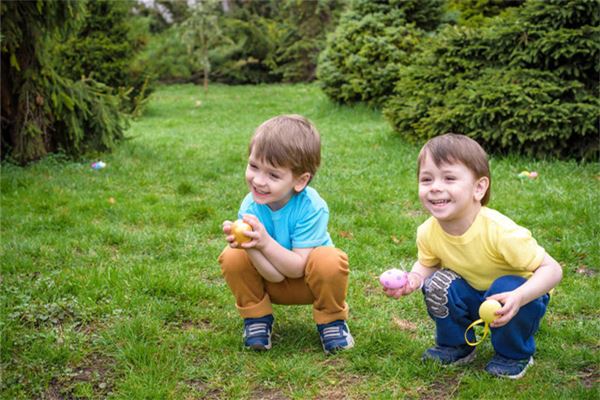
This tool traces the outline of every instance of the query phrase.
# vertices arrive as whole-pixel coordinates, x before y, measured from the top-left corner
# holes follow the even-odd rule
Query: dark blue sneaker
[[[345,321],[343,320],[337,320],[326,324],[317,324],[317,327],[325,354],[332,354],[339,350],[351,349],[354,345],[354,340]]]
[[[465,344],[460,346],[445,346],[437,345],[425,351],[422,356],[422,360],[434,360],[446,365],[457,365],[469,363],[471,361],[475,358],[475,347],[470,346]]]
[[[244,318],[244,329],[243,336],[245,349],[246,348],[260,351],[269,350],[272,345],[271,341],[272,327],[274,319],[272,315],[271,314],[258,318]]]
[[[534,364],[533,357],[518,360],[506,358],[498,354],[495,354],[490,362],[486,365],[485,370],[492,375],[498,377],[502,377],[512,379],[518,379],[523,377],[528,367]]]

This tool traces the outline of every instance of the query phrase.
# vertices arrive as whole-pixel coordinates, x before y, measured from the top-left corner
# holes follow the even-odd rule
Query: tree
[[[53,68],[48,50],[50,41],[58,33],[64,33],[76,28],[85,9],[85,3],[75,0],[52,2],[39,0],[23,2],[0,2],[2,56],[1,60],[2,142],[2,158],[10,157],[22,164],[38,159],[50,152],[61,150],[71,154],[77,154],[88,148],[107,149],[112,147],[115,141],[122,137],[126,121],[119,111],[120,99],[112,94],[110,88],[89,79],[83,79],[76,82],[60,76]]]
[[[560,156],[595,159],[599,153],[600,100],[598,96],[600,68],[600,13],[595,2],[584,0],[526,1],[521,7],[509,9],[479,28],[459,27],[447,27],[422,46],[422,52],[416,53],[412,63],[399,69],[394,95],[385,103],[384,114],[395,129],[410,140],[424,140],[449,131],[467,134],[496,152],[516,152],[539,157]]]
[[[205,94],[208,90],[208,84],[211,66],[209,55],[209,51],[214,47],[228,40],[223,34],[219,22],[219,16],[217,12],[220,3],[214,0],[206,0],[197,3],[193,6],[193,10],[190,17],[182,23],[182,39],[186,43],[188,53],[193,59],[203,69],[203,83]]]
[[[349,8],[341,17],[339,25],[328,39],[326,49],[320,54],[317,75],[324,91],[330,98],[341,103],[365,102],[377,105],[381,105],[392,92],[400,66],[407,64],[412,60],[412,54],[418,44],[429,30],[434,30],[441,21],[442,13],[442,0],[390,0],[384,1],[354,0]]]

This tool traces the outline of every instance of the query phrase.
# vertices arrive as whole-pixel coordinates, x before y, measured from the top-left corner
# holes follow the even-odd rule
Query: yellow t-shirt
[[[487,290],[496,278],[506,275],[517,275],[528,279],[540,265],[545,254],[544,248],[539,246],[528,230],[518,225],[510,219],[502,214],[486,207],[482,207],[474,222],[464,234],[459,236],[454,236],[445,232],[434,217],[430,217],[417,230],[418,261],[425,267],[442,267],[452,270],[463,277],[472,287],[478,290]]]

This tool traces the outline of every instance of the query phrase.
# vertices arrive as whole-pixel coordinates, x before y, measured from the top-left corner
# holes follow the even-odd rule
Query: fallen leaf
[[[353,239],[353,234],[350,232],[344,231],[340,231],[339,233],[341,237],[349,239]]]
[[[586,276],[594,276],[597,272],[591,269],[590,269],[585,265],[581,265],[576,269],[576,273]]]
[[[403,240],[397,238],[397,237],[393,235],[392,234],[391,239],[395,244],[399,244],[402,243]]]

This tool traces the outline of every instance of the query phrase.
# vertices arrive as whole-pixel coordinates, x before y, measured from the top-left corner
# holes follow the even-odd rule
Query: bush
[[[477,29],[448,27],[424,46],[412,65],[401,68],[393,96],[385,103],[384,114],[396,130],[411,140],[424,140],[449,131],[466,134],[477,139],[490,151],[505,152],[516,152],[539,157],[552,156],[597,157],[599,153],[598,134],[600,102],[597,96],[600,68],[597,61],[600,51],[598,11],[592,2],[582,0],[567,2],[556,0],[545,2],[532,1],[502,14],[487,25]]]
[[[139,108],[141,103],[150,93],[149,83],[152,77],[142,68],[133,68],[140,65],[133,63],[135,55],[145,44],[148,39],[145,35],[149,35],[149,28],[144,29],[132,23],[132,21],[141,21],[141,18],[132,18],[129,11],[134,3],[127,1],[96,0],[87,3],[87,15],[77,33],[68,37],[64,43],[57,45],[56,52],[56,66],[60,74],[77,81],[83,77],[91,77],[97,81],[121,91],[126,94],[129,100],[124,104],[127,111],[132,112]]]
[[[412,53],[427,31],[432,30],[439,24],[442,15],[441,0],[415,1],[385,1],[355,0],[349,10],[342,15],[340,22],[333,34],[328,38],[326,48],[320,55],[317,75],[323,90],[329,97],[338,102],[349,103],[361,101],[381,105],[392,92],[400,67],[410,62]]]
[[[2,53],[2,109],[2,159],[11,159],[21,164],[25,164],[43,157],[52,152],[61,151],[76,156],[90,149],[105,150],[111,148],[117,140],[122,138],[127,122],[120,110],[121,98],[112,94],[112,89],[91,79],[73,81],[58,74],[48,56],[48,39],[58,33],[66,33],[79,21],[84,10],[83,3],[74,0],[57,2],[0,2]]]

